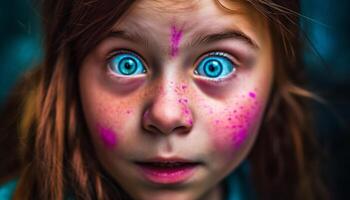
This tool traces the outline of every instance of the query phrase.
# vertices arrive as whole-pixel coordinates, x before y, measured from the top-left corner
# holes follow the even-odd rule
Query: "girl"
[[[1,123],[2,182],[13,179],[10,195],[15,199],[172,199],[176,200],[261,199],[321,199],[326,198],[317,168],[317,160],[314,155],[315,141],[309,129],[310,123],[305,100],[313,95],[301,88],[302,78],[298,40],[298,2],[274,0],[220,1],[211,0],[193,1],[147,1],[105,0],[101,1],[69,0],[46,0],[42,2],[45,41],[45,58],[43,63],[24,78],[5,111]]]

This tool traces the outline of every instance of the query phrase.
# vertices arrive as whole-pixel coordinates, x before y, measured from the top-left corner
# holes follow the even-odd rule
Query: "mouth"
[[[157,158],[151,159],[144,161],[139,161],[134,163],[139,167],[141,173],[145,179],[154,183],[159,184],[177,184],[185,181],[189,179],[200,166],[203,163],[199,162],[193,161],[180,158],[161,158]]]

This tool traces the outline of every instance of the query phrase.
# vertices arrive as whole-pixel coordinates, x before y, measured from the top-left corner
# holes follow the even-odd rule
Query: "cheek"
[[[98,144],[102,149],[114,151],[119,146],[118,144],[121,140],[122,134],[124,131],[124,127],[122,122],[129,116],[132,114],[132,110],[128,108],[122,109],[118,106],[109,105],[105,103],[101,104],[95,103],[100,106],[96,106],[90,114],[89,126],[92,126],[92,132],[94,136],[94,143]]]
[[[243,146],[255,136],[255,133],[259,123],[259,117],[262,111],[261,106],[256,97],[256,92],[250,92],[246,95],[243,95],[240,100],[238,100],[231,106],[216,114],[212,122],[214,128],[212,136],[213,136],[213,141],[216,149],[223,151],[229,152],[241,150]]]

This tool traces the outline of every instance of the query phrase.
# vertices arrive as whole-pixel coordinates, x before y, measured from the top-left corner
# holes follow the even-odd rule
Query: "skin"
[[[80,90],[84,114],[99,161],[109,174],[135,199],[169,200],[174,199],[190,200],[197,199],[212,200],[223,199],[222,180],[237,167],[250,151],[257,135],[270,91],[273,74],[271,40],[266,20],[253,9],[242,3],[230,3],[229,7],[235,11],[230,13],[213,0],[203,0],[200,1],[138,1],[124,17],[113,26],[114,31],[124,31],[132,34],[143,33],[138,37],[125,37],[118,35],[107,37],[92,50],[84,60],[79,73]],[[132,161],[152,158],[157,156],[168,157],[176,156],[203,163],[188,180],[178,185],[160,185],[152,183],[143,177]],[[194,73],[202,54],[210,51],[224,51],[232,56],[236,69],[232,76],[224,81],[216,82]],[[129,49],[142,56],[147,69],[147,73],[126,77],[111,73],[106,59],[119,49]],[[241,31],[251,41],[238,37],[228,38],[192,46],[196,34],[203,36],[225,30]],[[176,29],[178,44],[173,43],[172,32]]]

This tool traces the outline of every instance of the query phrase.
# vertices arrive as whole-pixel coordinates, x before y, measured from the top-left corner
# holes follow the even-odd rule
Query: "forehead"
[[[112,32],[123,32],[140,42],[150,50],[154,49],[162,50],[162,55],[166,53],[172,44],[173,30],[180,34],[179,43],[176,43],[176,46],[183,50],[191,46],[203,37],[217,33],[234,32],[243,33],[255,46],[264,48],[270,41],[270,32],[268,28],[268,21],[246,1],[216,0],[190,0],[186,1],[180,0],[176,1],[164,0],[142,0],[136,2],[131,8],[112,28]],[[191,49],[187,49],[192,53],[195,53]]]
[[[202,25],[208,28],[216,29],[218,26],[239,24],[250,22],[255,26],[262,25],[265,20],[250,4],[242,0],[140,0],[135,3],[127,15],[119,24],[120,26],[131,25],[136,25],[140,28],[143,27],[147,28],[153,25],[164,27],[168,27],[176,22],[180,23],[183,31],[185,31]],[[233,21],[232,15],[235,17]]]

